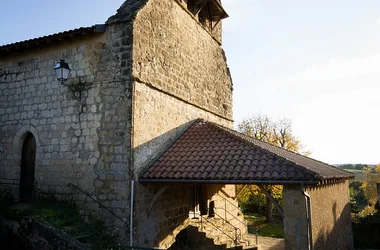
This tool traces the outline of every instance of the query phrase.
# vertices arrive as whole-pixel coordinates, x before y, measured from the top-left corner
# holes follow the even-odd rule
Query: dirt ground
[[[259,250],[281,250],[285,249],[285,246],[284,239],[265,237],[263,237],[259,236],[258,238]]]
[[[258,250],[281,250],[285,249],[285,245],[284,240],[283,238],[275,238],[258,236]],[[256,236],[250,233],[249,238],[254,241],[251,242],[256,243],[255,238]]]

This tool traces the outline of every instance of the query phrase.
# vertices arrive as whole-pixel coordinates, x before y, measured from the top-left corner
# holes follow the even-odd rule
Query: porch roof
[[[320,184],[330,181],[337,181],[354,178],[355,175],[327,164],[284,149],[271,145],[238,132],[214,123],[198,119],[151,165],[141,175],[139,181],[145,183],[163,182],[168,183],[176,182],[185,183],[214,183],[237,184],[290,184],[294,183],[315,184]]]

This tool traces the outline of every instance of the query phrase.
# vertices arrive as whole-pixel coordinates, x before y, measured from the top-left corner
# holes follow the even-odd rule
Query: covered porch
[[[268,191],[266,194],[273,202],[283,218],[286,249],[313,249],[315,245],[322,248],[352,249],[352,233],[346,229],[339,233],[339,228],[350,226],[348,191],[348,179],[353,178],[352,174],[329,165],[252,138],[217,124],[198,119],[160,156],[140,175],[139,182],[144,186],[155,187],[154,195],[150,201],[148,210],[150,214],[155,213],[160,214],[160,210],[165,209],[165,205],[159,202],[166,195],[178,196],[172,203],[183,204],[182,218],[187,215],[186,223],[183,218],[178,225],[173,225],[173,235],[177,236],[196,219],[198,223],[206,223],[204,219],[219,218],[225,223],[230,225],[234,233],[231,237],[236,247],[244,241],[244,235],[247,231],[243,216],[237,205],[235,189],[235,184],[260,185],[283,185],[283,206],[278,205]],[[220,225],[214,225],[214,235],[223,235]],[[331,194],[322,205],[314,200],[318,200],[326,194]],[[324,227],[314,222],[315,218],[330,224]],[[340,245],[331,245],[338,240]],[[157,246],[162,246],[159,239]],[[170,233],[164,230],[163,234]],[[167,202],[167,206],[173,206]]]

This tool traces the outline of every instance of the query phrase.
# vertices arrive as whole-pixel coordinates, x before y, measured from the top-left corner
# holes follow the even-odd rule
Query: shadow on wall
[[[135,190],[134,241],[135,245],[151,247],[166,248],[174,243],[176,235],[189,224],[189,212],[195,217],[209,212],[209,202],[214,195],[222,189],[225,185],[206,185],[171,183],[140,183],[136,182]],[[173,143],[182,135],[182,133],[195,121],[193,120],[165,132],[154,138],[149,139],[149,134],[143,134],[142,131],[136,131],[137,137],[137,141],[147,141],[135,148],[135,175],[140,175]],[[215,214],[219,211],[215,203]],[[228,193],[223,194],[229,197]]]
[[[347,250],[354,249],[353,240],[353,236],[351,223],[351,219],[350,204],[346,204],[339,218],[337,218],[336,210],[337,204],[335,201],[331,210],[334,220],[334,224],[333,228],[329,233],[325,227],[320,231],[318,237],[314,241],[314,249],[328,249],[343,250]]]
[[[276,243],[275,245],[268,247],[265,246],[265,245],[260,248],[262,250],[267,250],[265,249],[272,250],[284,250],[285,248],[285,242],[283,241],[279,243]]]
[[[174,238],[178,232],[186,226],[186,221],[189,217],[190,197],[191,195],[189,186],[171,185],[170,189],[163,194],[158,200],[152,209],[152,211],[148,218],[148,222],[152,228],[147,230],[152,230],[154,227],[155,234],[155,238],[151,238],[154,242],[154,246],[162,248],[162,244],[166,246],[170,245],[174,242]]]
[[[141,184],[137,182],[135,184],[134,241],[135,245],[151,247],[153,246],[162,248],[162,245],[172,244],[177,233],[184,228],[186,220],[189,218],[189,210],[191,202],[191,192],[192,190],[190,185],[176,184],[162,184],[158,183],[154,184],[147,183]],[[195,121],[191,121],[172,129],[150,140],[149,135],[150,131],[145,134],[141,131],[136,131],[138,140],[143,141],[145,137],[148,140],[134,149],[135,167],[135,175],[139,176],[173,143],[177,140],[177,138]]]
[[[238,249],[242,249],[240,246],[236,247],[234,246],[228,247],[222,244],[217,246],[212,239],[206,237],[204,232],[199,232],[197,227],[192,226],[188,226],[188,227],[181,231],[176,237],[176,242],[167,250],[211,250],[234,249],[234,250]],[[259,242],[259,249],[264,250],[283,250],[285,247],[283,239],[277,239],[266,237],[260,237]],[[255,246],[250,246],[249,250],[250,249],[255,249]]]
[[[154,138],[151,137],[151,134],[156,132],[146,131],[140,131],[138,130],[134,131],[135,137],[135,143],[139,143],[141,141],[146,141],[133,149],[134,151],[134,167],[137,175],[142,174],[146,169],[149,166],[160,156],[166,151],[168,147],[176,141],[196,120],[191,120],[159,135]],[[157,126],[160,124],[156,124]]]
[[[157,200],[151,208],[149,205],[140,203],[138,220],[140,235],[144,235],[144,239],[138,240],[143,244],[150,242],[154,242],[153,246],[161,248],[165,246],[165,248],[173,244],[176,246],[176,235],[183,231],[187,232],[188,227],[189,217],[197,217],[201,214],[205,214],[210,213],[209,204],[208,202],[211,198],[216,193],[224,187],[224,185],[215,184],[211,185],[172,184],[163,185],[161,184],[144,184],[146,201],[150,201],[149,197],[158,192],[162,188],[167,186],[168,188]],[[204,190],[202,198],[198,196],[197,191],[200,186]],[[194,207],[197,207],[199,214],[195,215]],[[203,243],[207,243],[206,240],[202,240],[199,244]],[[194,233],[191,228],[189,233]],[[145,212],[150,210],[150,213]]]
[[[203,232],[199,232],[197,227],[192,226],[188,226],[188,227],[180,232],[176,237],[175,242],[168,250],[214,250],[231,249],[235,249],[235,247],[228,248],[224,245],[215,245],[212,239],[207,238],[205,233]]]

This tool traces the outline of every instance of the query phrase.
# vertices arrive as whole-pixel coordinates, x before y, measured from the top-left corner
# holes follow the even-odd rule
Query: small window
[[[205,26],[209,28],[212,28],[212,17],[209,4],[205,5],[200,11],[198,15],[198,19],[200,23],[201,23]]]
[[[207,28],[211,31],[220,21],[228,16],[224,9],[223,8],[219,0],[185,0],[183,1],[187,4],[187,8],[198,20],[201,23]]]
[[[185,0],[187,3],[187,8],[192,14],[197,15],[198,12],[201,7],[201,2],[203,1],[197,0]]]

